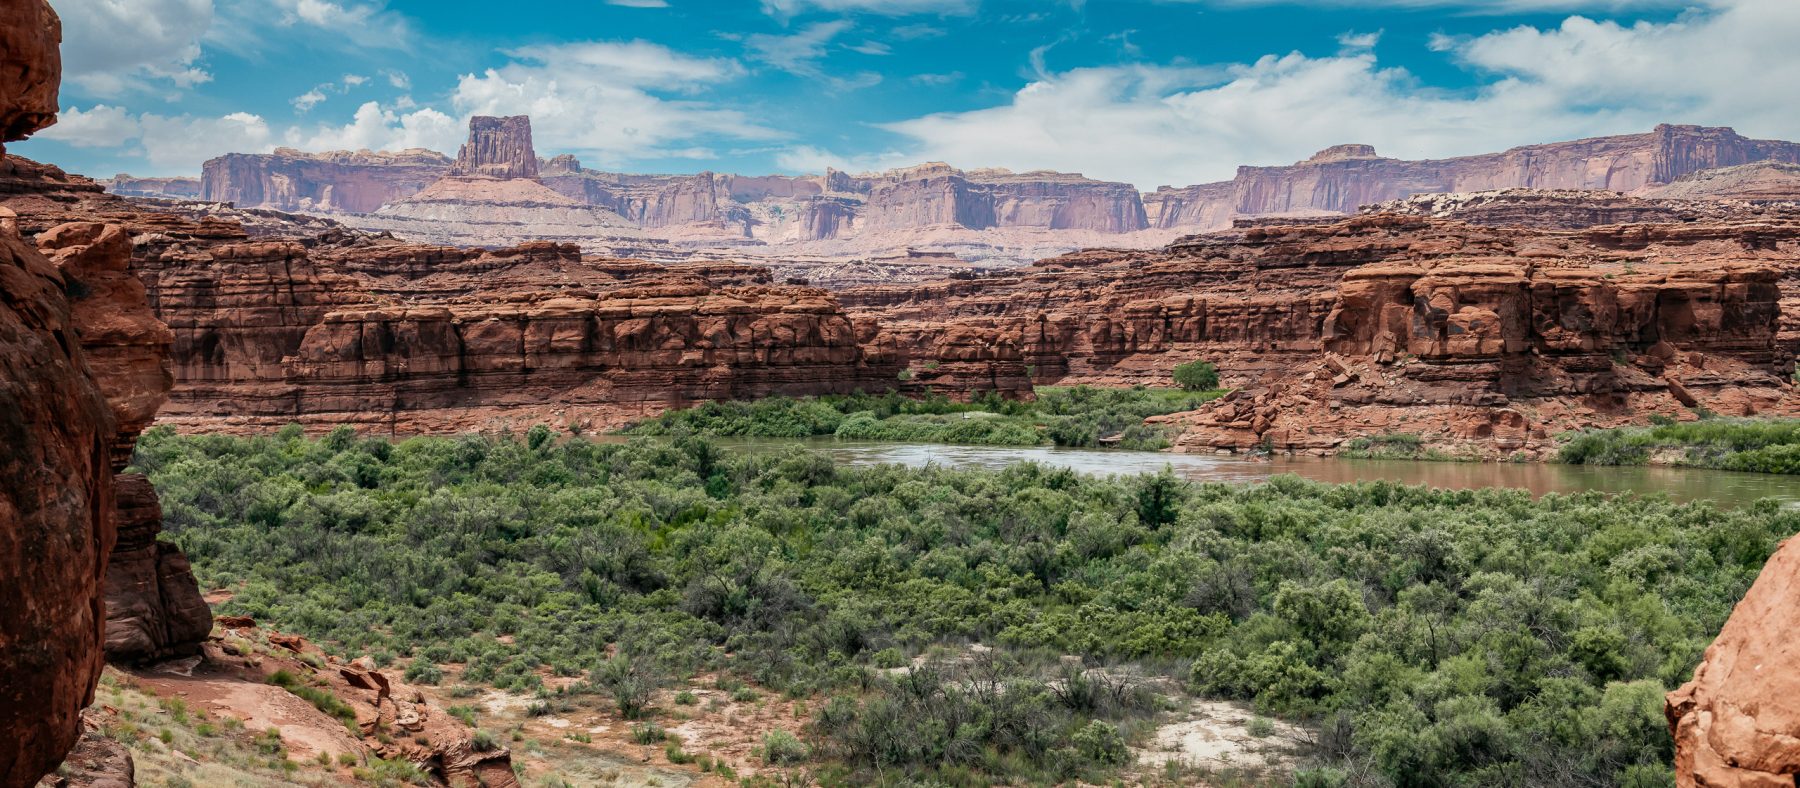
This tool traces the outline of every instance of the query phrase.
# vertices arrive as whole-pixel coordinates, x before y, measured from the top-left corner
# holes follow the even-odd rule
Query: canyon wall
[[[721,262],[666,265],[584,255],[573,245],[540,242],[493,250],[420,245],[339,228],[255,237],[227,216],[183,216],[100,192],[90,181],[42,165],[39,182],[0,190],[28,234],[40,234],[75,216],[119,224],[131,240],[132,270],[147,288],[149,301],[171,331],[175,390],[158,418],[181,428],[252,431],[296,422],[311,425],[351,424],[391,434],[458,431],[511,424],[603,428],[699,400],[930,388],[961,397],[991,389],[1019,397],[1029,389],[1017,351],[965,348],[966,337],[902,348],[876,326],[853,322],[831,294],[813,287],[774,284],[768,269]],[[899,372],[916,361],[937,363],[945,371],[926,382],[902,383]],[[481,184],[533,183],[530,179],[466,178]]]
[[[281,147],[270,154],[229,154],[204,162],[201,178],[201,199],[231,203],[241,207],[304,212],[373,212],[383,205],[417,193],[450,171],[452,162],[440,153],[419,149],[398,152],[342,151],[314,154]]]
[[[137,177],[121,173],[100,183],[109,192],[123,196],[195,200],[200,198],[202,191],[201,181],[197,178],[183,177]]]
[[[1190,451],[1266,449],[1319,454],[1336,452],[1355,439],[1402,431],[1485,456],[1541,456],[1553,447],[1553,435],[1573,428],[1641,422],[1651,412],[1692,419],[1692,406],[1734,415],[1795,413],[1791,316],[1800,300],[1795,261],[1800,259],[1800,214],[1758,214],[1661,225],[1610,225],[1571,230],[1488,227],[1422,216],[1375,214],[1333,221],[1264,225],[1189,237],[1158,251],[1089,250],[1002,273],[922,285],[852,288],[839,294],[854,320],[879,324],[898,344],[939,342],[947,324],[987,329],[996,347],[1016,347],[1039,384],[1167,385],[1173,365],[1199,357],[1217,362],[1235,392],[1197,412],[1163,420],[1182,434],[1177,447]]]
[[[1484,191],[1510,188],[1604,190],[1630,192],[1672,182],[1696,172],[1763,161],[1800,163],[1800,143],[1748,139],[1728,128],[1664,125],[1647,133],[1594,138],[1521,147],[1498,153],[1438,160],[1413,161],[1381,158],[1370,145],[1339,145],[1293,165],[1274,167],[1241,167],[1233,181],[1180,188],[1162,187],[1146,197],[1158,227],[1221,227],[1232,216],[1348,214],[1363,206],[1423,193]]]
[[[916,248],[952,253],[985,266],[1018,264],[1087,247],[1156,248],[1187,231],[1221,229],[1245,218],[1303,219],[1351,214],[1363,206],[1424,194],[1514,189],[1636,192],[1645,197],[1791,198],[1800,179],[1772,167],[1800,161],[1800,144],[1748,139],[1727,128],[1662,125],[1649,132],[1527,146],[1497,153],[1422,162],[1383,158],[1369,145],[1336,145],[1291,166],[1245,166],[1229,181],[1138,192],[1133,186],[1049,171],[962,170],[937,162],[876,173],[748,176],[708,172],[689,175],[641,175],[588,170],[571,154],[537,159],[527,117],[476,117],[456,162],[427,151],[235,154],[207,162],[199,196],[244,207],[326,214],[363,229],[392,232],[410,241],[501,247],[536,240],[581,243],[587,253],[672,260],[719,254],[755,256],[786,267],[829,269],[832,264],[891,256]],[[445,175],[526,183],[502,190],[446,189]],[[121,193],[178,187],[119,180],[112,187]],[[827,270],[806,271],[806,278],[839,287]],[[817,258],[821,265],[795,264],[792,258]],[[923,281],[901,272],[895,280]]]
[[[82,733],[81,709],[91,703],[106,651],[119,627],[118,606],[141,603],[136,620],[158,629],[165,647],[191,646],[211,628],[210,615],[178,549],[154,543],[159,520],[154,494],[139,476],[115,476],[128,464],[136,437],[151,421],[173,383],[166,360],[172,335],[149,311],[143,286],[127,271],[132,245],[122,226],[89,221],[57,222],[26,237],[16,213],[0,208],[0,584],[10,596],[0,608],[0,786],[29,786],[57,765]],[[60,67],[58,18],[42,0],[25,0],[0,10],[0,91],[0,137],[14,141],[54,121]],[[0,155],[0,192],[29,192],[40,171],[32,162]],[[160,586],[149,599],[142,588],[114,584],[134,568],[158,577]],[[133,542],[161,551],[153,557],[118,550],[120,522],[130,522]],[[187,621],[171,624],[169,600],[179,600]]]

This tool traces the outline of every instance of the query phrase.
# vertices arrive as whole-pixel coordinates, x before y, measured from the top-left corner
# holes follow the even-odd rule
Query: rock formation
[[[202,187],[199,179],[187,177],[153,177],[141,178],[122,173],[100,183],[109,192],[123,196],[196,200],[200,197]]]
[[[1732,414],[1794,412],[1792,321],[1800,290],[1793,273],[1800,258],[1800,214],[1757,213],[1736,218],[1666,224],[1601,226],[1571,231],[1485,227],[1435,218],[1377,214],[1326,222],[1260,225],[1186,238],[1160,251],[1089,250],[999,274],[919,285],[852,288],[839,297],[857,323],[878,325],[900,347],[941,342],[948,328],[991,330],[990,347],[1016,349],[1038,383],[1166,384],[1173,365],[1196,357],[1217,361],[1238,392],[1199,411],[1165,420],[1185,432],[1178,445],[1187,451],[1251,448],[1330,454],[1356,438],[1404,431],[1491,456],[1546,451],[1555,433],[1582,426],[1626,423],[1656,412],[1689,419],[1692,405]]]
[[[1773,166],[1800,161],[1800,144],[1747,139],[1726,128],[1664,125],[1645,133],[1519,147],[1502,153],[1423,161],[1381,158],[1370,145],[1340,144],[1286,167],[1241,167],[1234,180],[1140,193],[1133,186],[1053,172],[1014,173],[998,169],[960,170],[939,162],[863,175],[828,170],[823,176],[641,175],[591,171],[567,153],[541,161],[532,150],[528,118],[475,117],[456,163],[428,152],[303,154],[285,149],[262,155],[235,154],[208,162],[200,196],[245,207],[329,214],[346,223],[423,242],[496,247],[536,240],[580,243],[587,253],[673,260],[725,250],[782,264],[784,258],[818,259],[808,279],[836,287],[830,267],[919,246],[1000,267],[1096,246],[1151,249],[1168,243],[1185,231],[1223,229],[1242,218],[1302,219],[1348,215],[1363,206],[1424,194],[1520,189],[1634,192],[1639,196],[1770,200],[1792,192],[1793,178]],[[444,175],[521,182],[498,190],[442,185]],[[1620,206],[1598,206],[1589,223],[1634,220]],[[523,183],[529,181],[568,199],[565,203]],[[1719,168],[1729,171],[1717,177],[1695,175]],[[1729,168],[1760,164],[1752,173]]]
[[[455,177],[487,177],[503,179],[536,178],[539,174],[538,160],[533,146],[529,116],[494,117],[476,116],[470,119],[470,138],[462,147],[448,174]]]
[[[10,208],[0,212],[0,443],[0,584],[13,596],[0,610],[0,785],[30,785],[59,762],[81,732],[80,709],[90,703],[103,661],[102,644],[111,642],[124,609],[164,647],[192,646],[211,625],[180,550],[153,541],[160,518],[153,493],[138,476],[114,477],[128,463],[136,437],[155,415],[173,381],[166,362],[172,335],[150,312],[143,285],[127,271],[134,246],[124,226],[90,220],[77,209],[22,222]],[[53,121],[60,68],[58,19],[42,0],[25,0],[0,10],[0,72],[12,77],[0,91],[6,140],[17,139]],[[0,157],[0,191],[15,195],[32,192],[51,170],[15,157]],[[156,580],[154,590],[117,582],[135,569]],[[100,192],[90,181],[71,192],[71,202]],[[128,527],[127,551],[117,551],[121,521]]]
[[[386,204],[416,193],[448,173],[452,162],[441,154],[419,148],[399,152],[341,151],[313,154],[280,147],[270,154],[232,153],[203,163],[200,194],[203,200],[232,203],[240,207],[306,212],[372,212]]]
[[[1646,134],[1612,136],[1521,147],[1500,153],[1439,160],[1412,161],[1380,158],[1369,145],[1340,145],[1293,165],[1281,167],[1241,167],[1233,181],[1180,188],[1162,187],[1145,198],[1157,227],[1219,228],[1235,216],[1285,216],[1352,213],[1362,206],[1424,193],[1471,192],[1513,188],[1633,191],[1671,182],[1700,171],[1766,161],[1800,164],[1800,143],[1746,139],[1731,129],[1663,124]]]
[[[1774,553],[1705,654],[1691,681],[1667,695],[1665,710],[1674,739],[1677,785],[1683,788],[1772,788],[1793,785],[1800,770],[1800,676],[1800,655],[1792,635],[1800,605],[1800,540],[1789,539]]]
[[[608,427],[670,406],[708,399],[886,390],[903,385],[899,372],[946,355],[941,367],[966,373],[937,376],[928,384],[959,397],[996,388],[1016,397],[1028,388],[1018,356],[929,343],[898,347],[876,327],[855,324],[830,294],[812,287],[774,284],[767,269],[728,263],[698,262],[670,266],[582,255],[574,245],[536,243],[490,251],[419,245],[342,229],[252,239],[241,225],[204,212],[196,220],[98,191],[90,181],[33,164],[32,177],[0,185],[26,232],[38,236],[76,216],[119,224],[133,240],[131,267],[173,335],[174,395],[158,417],[177,426],[248,430],[287,424],[354,424],[392,433],[457,431],[511,423]],[[485,184],[534,183],[527,179],[467,178]]]

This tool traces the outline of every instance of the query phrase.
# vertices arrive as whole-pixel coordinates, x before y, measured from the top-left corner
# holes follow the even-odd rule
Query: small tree
[[[1174,380],[1181,388],[1191,391],[1204,391],[1218,388],[1219,378],[1216,366],[1210,362],[1197,360],[1175,366],[1173,373]]]

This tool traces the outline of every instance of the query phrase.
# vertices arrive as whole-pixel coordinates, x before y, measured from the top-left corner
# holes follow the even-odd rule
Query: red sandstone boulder
[[[1693,680],[1668,695],[1666,711],[1676,743],[1677,782],[1684,788],[1770,788],[1793,785],[1800,770],[1800,640],[1793,635],[1800,626],[1800,540],[1790,539],[1779,548],[1735,610],[1695,671]]]

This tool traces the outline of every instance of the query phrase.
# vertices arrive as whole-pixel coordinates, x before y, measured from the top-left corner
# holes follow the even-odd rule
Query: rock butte
[[[1728,128],[1664,125],[1645,133],[1525,146],[1499,153],[1421,161],[1382,158],[1368,145],[1338,145],[1289,166],[1240,167],[1233,180],[1141,193],[1126,185],[1049,171],[960,170],[941,163],[856,175],[830,170],[820,176],[640,175],[592,171],[568,154],[540,160],[533,151],[528,118],[473,117],[470,138],[455,161],[429,151],[232,154],[205,163],[198,196],[248,207],[319,213],[365,229],[390,230],[416,241],[493,246],[540,240],[580,243],[589,253],[671,260],[728,251],[765,258],[823,257],[825,265],[805,266],[814,281],[835,286],[833,263],[882,257],[919,246],[989,265],[1020,264],[1090,246],[1157,248],[1186,232],[1225,229],[1237,218],[1330,216],[1354,213],[1361,206],[1420,194],[1519,188],[1604,190],[1666,196],[1756,196],[1793,185],[1765,168],[1705,185],[1677,185],[1699,172],[1762,163],[1800,163],[1800,144],[1745,138]],[[528,179],[606,215],[569,213],[541,224],[521,217],[516,197],[488,200],[475,193],[458,193],[456,213],[397,207],[446,175]],[[170,178],[165,184],[120,176],[110,183],[116,192],[193,198],[193,181]],[[889,281],[918,281],[930,275],[889,268]],[[425,201],[443,208],[447,196],[441,188]],[[455,220],[456,227],[432,226],[432,220]]]

